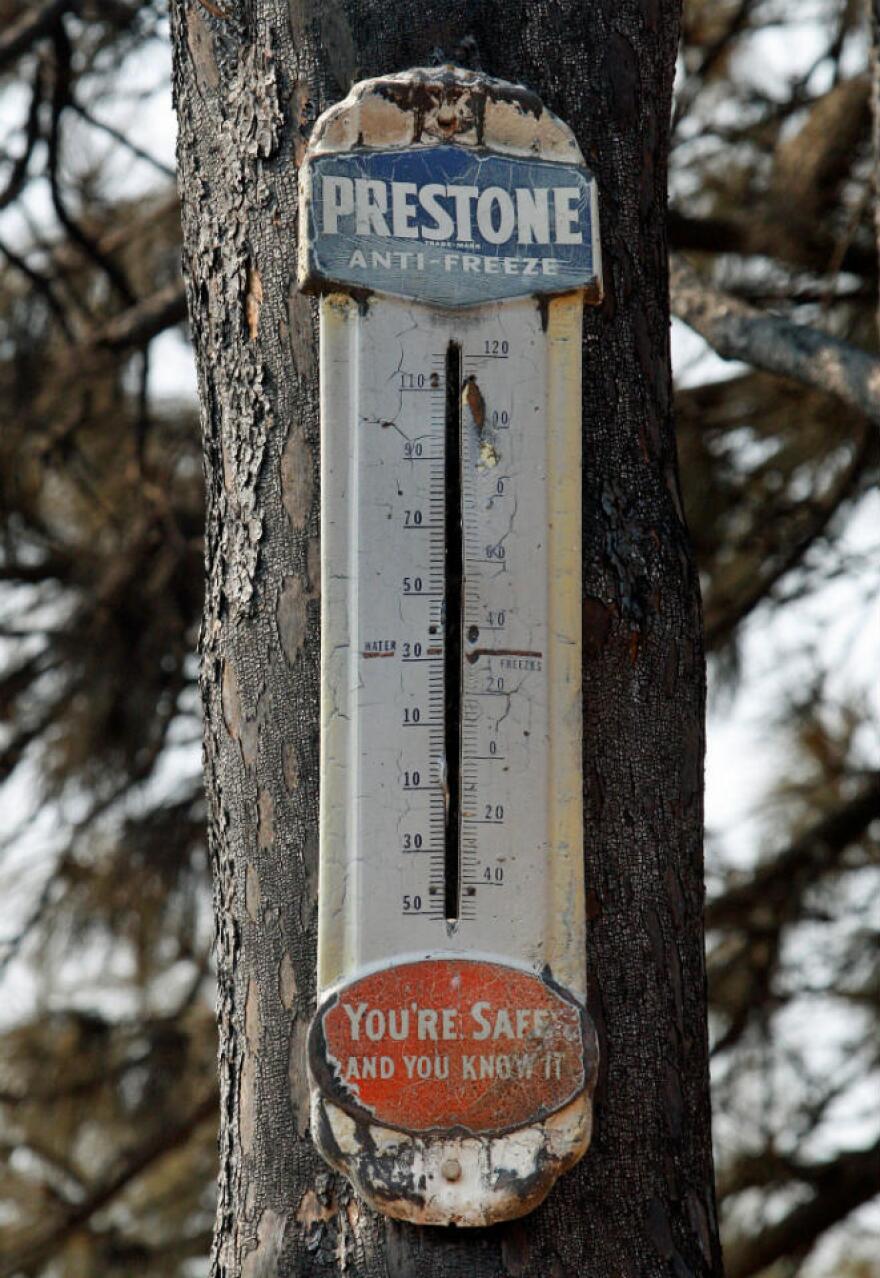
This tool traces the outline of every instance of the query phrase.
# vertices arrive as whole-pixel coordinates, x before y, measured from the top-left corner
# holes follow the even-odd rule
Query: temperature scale
[[[588,1148],[598,1050],[586,1003],[582,787],[581,648],[581,319],[583,302],[601,298],[596,191],[571,131],[522,88],[453,67],[364,81],[317,121],[301,173],[301,285],[320,294],[322,473],[322,684],[318,1007],[309,1038],[313,1136],[320,1151],[378,1210],[419,1223],[480,1225],[524,1214]]]

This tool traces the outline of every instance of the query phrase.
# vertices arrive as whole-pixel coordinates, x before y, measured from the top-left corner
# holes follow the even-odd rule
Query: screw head
[[[455,1158],[447,1158],[441,1165],[440,1170],[442,1175],[447,1181],[454,1182],[460,1178],[462,1169],[460,1163]]]

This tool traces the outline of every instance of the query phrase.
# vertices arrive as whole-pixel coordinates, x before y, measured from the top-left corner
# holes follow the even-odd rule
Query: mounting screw
[[[454,1158],[445,1159],[441,1166],[441,1173],[447,1181],[454,1182],[460,1178],[462,1169],[460,1163]]]

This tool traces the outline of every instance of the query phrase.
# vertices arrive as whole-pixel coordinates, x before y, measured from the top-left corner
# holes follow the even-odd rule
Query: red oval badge
[[[319,1086],[342,1108],[380,1123],[414,1133],[463,1129],[474,1134],[500,1133],[536,1122],[567,1104],[594,1081],[596,1057],[595,1035],[583,1010],[570,996],[531,973],[492,962],[442,958],[402,964],[369,974],[340,991],[315,1017],[310,1036],[310,1066]]]

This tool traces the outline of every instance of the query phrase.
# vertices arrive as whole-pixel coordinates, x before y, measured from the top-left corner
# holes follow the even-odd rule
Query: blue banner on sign
[[[316,157],[310,164],[311,195],[308,213],[308,275],[312,280],[364,288],[446,306],[468,306],[495,299],[540,293],[559,293],[587,285],[595,280],[591,207],[592,177],[583,167],[499,155],[460,146],[440,146],[398,151],[361,151]]]

